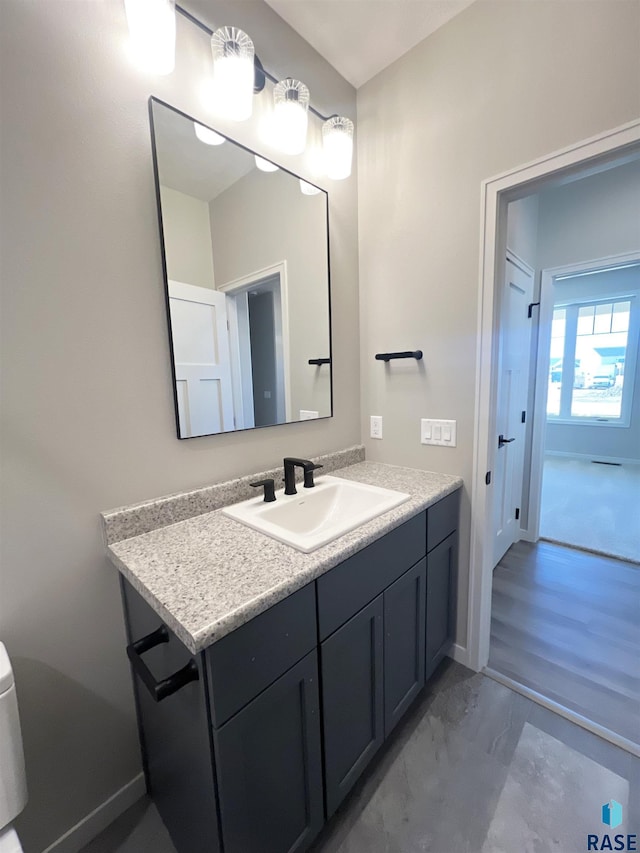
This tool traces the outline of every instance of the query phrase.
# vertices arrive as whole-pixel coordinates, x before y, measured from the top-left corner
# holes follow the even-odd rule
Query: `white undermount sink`
[[[286,496],[283,490],[276,493],[276,502],[266,503],[260,496],[222,509],[223,514],[271,537],[306,553],[311,552],[348,532],[407,501],[411,496],[400,492],[325,475],[318,478],[313,489],[306,489],[298,484],[298,495]]]

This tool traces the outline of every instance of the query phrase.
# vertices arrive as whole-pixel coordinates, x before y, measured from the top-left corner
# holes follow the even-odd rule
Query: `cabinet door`
[[[384,680],[385,738],[390,733],[425,684],[425,651],[426,559],[422,559],[384,592]]]
[[[458,548],[458,533],[454,532],[427,554],[426,636],[426,679],[430,676],[449,650],[454,640],[456,599],[455,593],[456,587]]]
[[[332,815],[384,740],[383,717],[383,596],[380,595],[321,644],[321,668],[322,680],[326,800],[328,817]]]
[[[317,654],[314,650],[214,733],[223,845],[225,853],[292,853],[306,850],[323,824],[323,804]]]

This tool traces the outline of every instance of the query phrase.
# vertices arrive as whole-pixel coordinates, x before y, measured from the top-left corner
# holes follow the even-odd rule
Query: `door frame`
[[[479,279],[472,487],[471,494],[471,537],[467,637],[467,658],[469,666],[479,672],[488,664],[490,640],[492,578],[492,500],[485,479],[494,466],[496,420],[497,354],[499,333],[498,292],[506,250],[507,205],[511,202],[534,193],[552,181],[567,182],[605,169],[613,162],[620,163],[633,160],[640,156],[640,120],[634,120],[491,178],[484,180],[481,185]]]
[[[236,309],[234,298],[265,280],[277,276],[279,280],[279,297],[274,304],[274,318],[276,325],[276,372],[280,378],[278,390],[282,393],[285,422],[292,421],[291,398],[289,306],[287,271],[287,261],[283,260],[276,263],[220,285],[216,288],[230,298],[229,325],[234,393],[234,404],[236,420],[240,428],[246,428],[254,425],[247,423],[247,413],[243,405],[246,392],[241,381],[239,366],[243,360],[240,350]]]

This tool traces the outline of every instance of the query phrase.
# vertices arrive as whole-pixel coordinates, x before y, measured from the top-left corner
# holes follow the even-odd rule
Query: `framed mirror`
[[[328,230],[328,201],[326,192],[157,99],[150,98],[150,112],[178,435],[182,439],[332,416],[332,382]]]

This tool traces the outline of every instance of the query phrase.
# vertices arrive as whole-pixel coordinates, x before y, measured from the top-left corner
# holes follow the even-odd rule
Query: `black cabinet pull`
[[[154,632],[130,644],[126,649],[127,655],[135,672],[156,702],[160,702],[177,691],[190,682],[198,680],[199,676],[197,665],[193,659],[184,667],[166,678],[157,681],[143,660],[141,655],[158,645],[169,642],[169,634],[166,626],[162,626]]]

